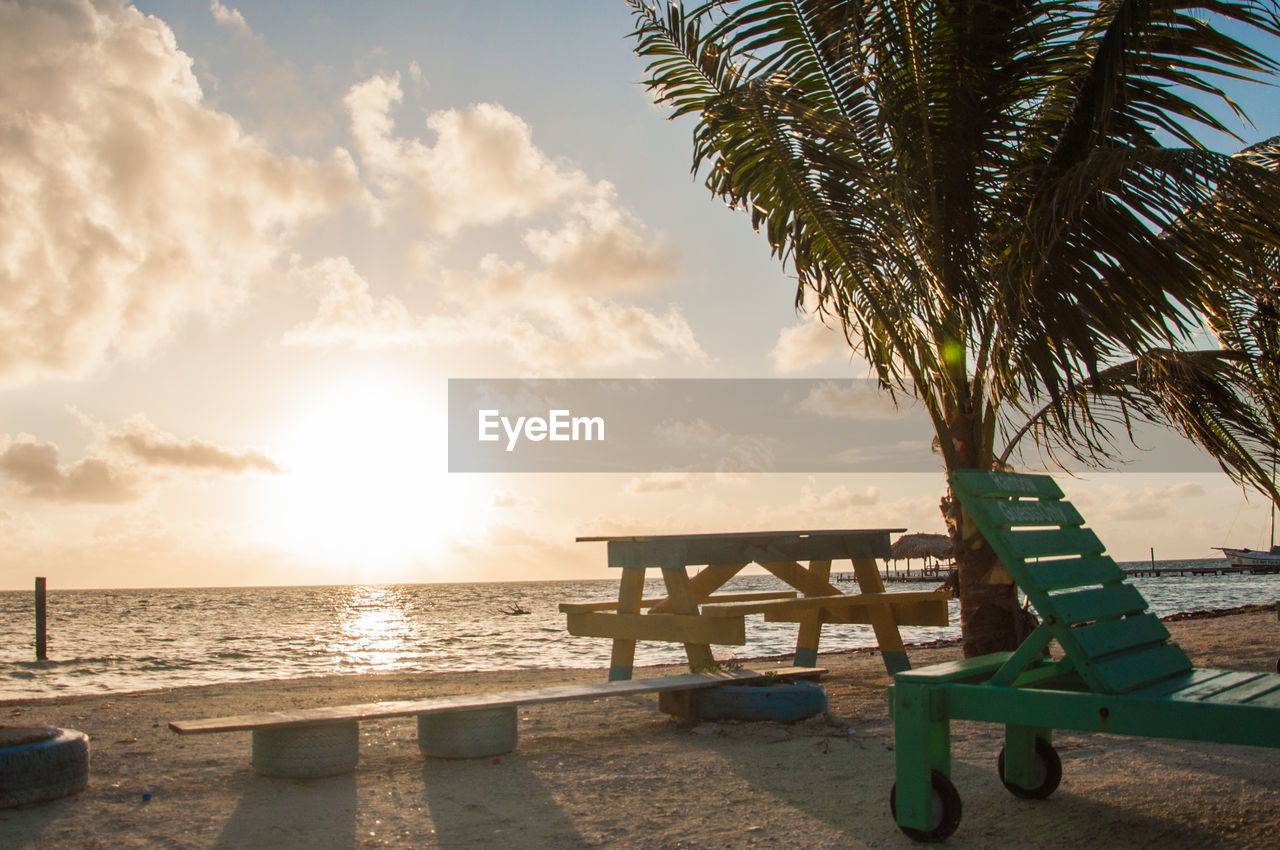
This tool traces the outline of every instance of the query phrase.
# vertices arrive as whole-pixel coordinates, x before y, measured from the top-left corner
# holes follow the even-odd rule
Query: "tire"
[[[261,775],[289,778],[316,778],[343,774],[354,770],[358,760],[358,724],[355,720],[315,725],[256,729],[252,733],[252,766]]]
[[[78,792],[87,786],[89,775],[89,748],[87,736],[78,731],[50,727],[17,726],[0,728],[0,809],[45,802]]]
[[[1051,744],[1038,736],[1035,740],[1035,756],[1036,784],[1030,788],[1019,786],[1004,780],[1005,750],[1001,749],[997,761],[998,774],[1005,787],[1015,796],[1021,799],[1044,799],[1050,796],[1059,786],[1062,776],[1062,765],[1058,754]]]
[[[453,759],[488,757],[509,753],[516,748],[518,737],[516,706],[501,706],[492,708],[439,712],[418,715],[418,746],[425,757]]]
[[[705,720],[769,721],[783,723],[792,723],[815,716],[827,710],[826,688],[815,682],[801,681],[760,686],[750,685],[728,685],[697,691],[694,698],[697,718]]]
[[[962,817],[962,803],[957,790],[950,780],[939,771],[935,770],[931,773],[932,795],[932,817],[933,825],[928,829],[923,830],[898,824],[900,830],[914,841],[925,843],[936,843],[944,841],[957,829]],[[890,792],[890,808],[896,824],[896,782]]]

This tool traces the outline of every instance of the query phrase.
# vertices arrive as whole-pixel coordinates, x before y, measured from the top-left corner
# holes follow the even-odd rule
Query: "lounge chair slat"
[[[975,513],[981,514],[993,524],[1002,528],[1044,526],[1078,526],[1083,524],[1083,518],[1071,504],[1066,502],[1026,500],[983,500],[968,508],[971,515]]]
[[[1228,704],[1245,704],[1254,702],[1265,695],[1280,691],[1280,674],[1272,674],[1260,673],[1248,681],[1239,683],[1224,689],[1210,696],[1204,697],[1202,701]]]
[[[1045,591],[1050,591],[1123,581],[1125,577],[1123,570],[1107,555],[1093,555],[1078,558],[1028,563],[1025,568],[1032,581]]]
[[[1178,692],[1195,686],[1203,682],[1218,678],[1229,671],[1213,669],[1193,669],[1191,671],[1133,692],[1133,696],[1152,698],[1175,698]]]
[[[1061,528],[1063,529],[1015,531],[1008,532],[1006,537],[1009,548],[1021,559],[1075,555],[1093,555],[1100,554],[1106,549],[1091,529],[1084,528]]]
[[[1146,600],[1136,588],[1127,584],[1117,584],[1108,586],[1063,592],[1049,597],[1051,609],[1040,613],[1047,618],[1056,615],[1065,624],[1073,625],[1089,621],[1113,619],[1122,616],[1142,613],[1148,606]]]
[[[955,478],[962,478],[965,490],[975,496],[987,498],[1016,497],[1020,498],[1061,499],[1064,494],[1054,479],[1047,475],[1034,475],[966,470],[956,474]]]
[[[1175,699],[1186,701],[1197,701],[1209,698],[1228,690],[1233,687],[1253,681],[1260,674],[1251,672],[1235,671],[1227,671],[1223,675],[1180,690],[1170,696]]]
[[[1115,693],[1127,693],[1192,669],[1191,661],[1177,644],[1164,644],[1133,652],[1114,656],[1095,662],[1094,666],[1104,683]]]
[[[1132,616],[1117,620],[1103,621],[1080,627],[1074,631],[1074,636],[1088,656],[1094,658],[1129,650],[1146,645],[1162,643],[1169,638],[1169,631],[1155,614],[1148,613],[1138,616]]]

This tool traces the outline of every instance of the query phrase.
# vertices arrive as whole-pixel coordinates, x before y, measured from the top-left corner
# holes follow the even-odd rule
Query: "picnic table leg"
[[[814,611],[801,617],[798,632],[796,649],[792,666],[803,667],[816,667],[822,625],[821,611]],[[831,560],[810,562],[810,574],[825,584],[829,582],[831,566]],[[829,594],[812,594],[806,592],[805,596]]]
[[[690,580],[684,567],[662,569],[663,578],[667,588],[673,614],[698,615],[699,611],[690,584]],[[684,643],[685,648],[690,664],[691,671],[695,673],[705,671],[713,666],[714,661],[710,646],[706,644]]]
[[[903,644],[896,619],[890,606],[886,605],[869,606],[868,613],[883,659],[887,671],[891,674],[912,669]],[[861,593],[885,593],[885,588],[875,559],[852,559],[855,574]]]
[[[646,568],[623,568],[620,582],[619,601],[617,612],[622,613],[639,613],[643,596]],[[612,648],[608,681],[629,680],[632,676],[636,644],[635,639],[614,638]]]

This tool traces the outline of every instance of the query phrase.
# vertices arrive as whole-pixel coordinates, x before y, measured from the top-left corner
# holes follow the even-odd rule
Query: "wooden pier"
[[[1154,566],[1124,567],[1123,571],[1127,576],[1147,577],[1198,575],[1266,574],[1274,574],[1278,572],[1277,568],[1266,566],[1236,566],[1224,561],[1221,565],[1201,565],[1177,567],[1165,566]]]

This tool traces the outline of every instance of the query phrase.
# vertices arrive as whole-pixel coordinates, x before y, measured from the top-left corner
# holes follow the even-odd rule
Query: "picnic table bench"
[[[608,566],[622,569],[617,601],[560,604],[571,635],[613,638],[610,680],[630,678],[637,640],[683,642],[692,671],[714,665],[711,645],[745,645],[745,616],[763,614],[767,622],[798,623],[794,664],[806,668],[816,664],[822,625],[832,623],[871,624],[887,670],[892,673],[911,667],[898,629],[900,625],[946,626],[950,593],[941,591],[887,593],[875,559],[889,557],[889,535],[903,529],[842,529],[669,535],[578,537],[578,542],[607,542]],[[794,590],[747,593],[715,593],[752,562],[758,564]],[[830,582],[832,560],[850,559],[860,593],[848,594]],[[665,598],[643,598],[647,569],[659,569],[667,591]],[[687,570],[695,565],[704,567],[692,577]]]
[[[425,757],[464,758],[493,756],[513,751],[517,742],[517,707],[541,703],[656,693],[662,697],[677,696],[659,703],[663,711],[697,720],[697,700],[677,698],[680,694],[731,685],[816,679],[825,673],[825,669],[792,667],[773,670],[744,669],[600,683],[565,685],[531,689],[429,697],[421,699],[320,707],[171,722],[168,728],[181,735],[252,731],[252,763],[255,770],[265,775],[304,778],[336,775],[354,770],[358,760],[358,722],[365,720],[415,716],[418,721],[418,746]]]

